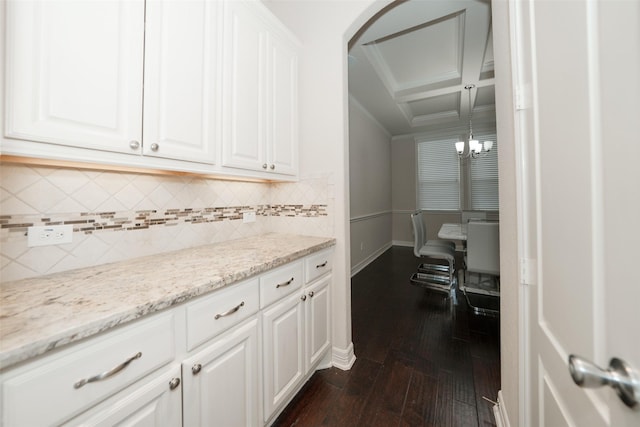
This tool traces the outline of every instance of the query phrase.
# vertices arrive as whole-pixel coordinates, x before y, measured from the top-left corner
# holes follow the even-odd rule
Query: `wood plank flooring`
[[[309,381],[277,419],[272,426],[363,426],[480,427],[495,426],[491,405],[482,396],[495,400],[500,386],[499,319],[480,317],[469,312],[463,295],[459,293],[454,304],[442,294],[433,293],[409,284],[409,278],[419,263],[409,247],[393,247],[352,278],[352,317],[353,339],[357,360],[350,371],[332,368],[316,372]]]

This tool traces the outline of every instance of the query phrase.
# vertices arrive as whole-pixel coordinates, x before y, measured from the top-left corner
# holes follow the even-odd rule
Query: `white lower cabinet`
[[[331,328],[330,305],[330,292],[331,274],[309,286],[305,289],[307,297],[305,307],[306,345],[306,356],[307,370],[314,368],[322,359],[326,354],[330,347],[330,334]]]
[[[176,365],[165,372],[154,377],[148,382],[142,381],[143,385],[137,385],[125,390],[103,404],[64,424],[64,426],[84,426],[109,427],[113,426],[142,427],[160,426],[167,427],[182,427],[182,397],[180,385],[181,372],[180,365]]]
[[[225,426],[234,427],[259,425],[259,389],[258,332],[258,319],[254,317],[216,339],[208,346],[187,359],[182,363],[183,381],[183,409],[185,426]]]
[[[287,400],[305,375],[304,344],[304,316],[303,295],[296,293],[275,304],[263,312],[263,331],[264,393],[264,416],[265,422]]]
[[[263,310],[263,361],[264,383],[264,422],[272,420],[277,412],[290,400],[311,372],[315,370],[330,349],[330,292],[331,274],[325,274],[321,278],[306,284],[301,290]]]
[[[332,251],[313,254],[250,279],[91,338],[0,372],[0,426],[9,427],[65,425],[69,426],[218,426],[222,427],[263,426],[272,421],[330,352],[330,267]]]

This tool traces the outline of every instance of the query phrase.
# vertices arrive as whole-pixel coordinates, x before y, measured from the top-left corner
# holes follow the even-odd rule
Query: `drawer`
[[[305,283],[308,283],[328,272],[331,271],[333,262],[333,248],[330,248],[311,255],[305,258]]]
[[[16,375],[2,382],[3,425],[7,427],[16,426],[57,425],[112,395],[148,374],[171,362],[174,358],[174,317],[170,312],[100,336],[61,352],[23,366]],[[100,374],[105,377],[98,380]],[[84,385],[82,380],[89,380]]]
[[[252,280],[225,288],[188,305],[186,309],[187,317],[187,342],[188,350],[192,350],[199,345],[256,313],[259,309],[259,282],[257,278]]]
[[[278,268],[260,277],[260,308],[265,307],[285,296],[302,286],[303,277],[302,270],[302,261],[297,261]]]

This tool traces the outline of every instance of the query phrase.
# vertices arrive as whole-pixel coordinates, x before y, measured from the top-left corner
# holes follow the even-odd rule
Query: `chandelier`
[[[493,146],[493,141],[487,141],[481,142],[473,138],[472,119],[471,90],[475,88],[475,84],[467,84],[464,88],[468,91],[469,109],[469,126],[468,149],[465,150],[466,141],[460,141],[455,143],[456,150],[460,159],[469,157],[473,158],[484,157],[489,153]]]

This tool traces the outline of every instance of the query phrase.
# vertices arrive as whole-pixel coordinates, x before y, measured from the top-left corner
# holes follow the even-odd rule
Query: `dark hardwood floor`
[[[454,306],[443,294],[433,293],[409,284],[409,278],[419,263],[411,248],[393,247],[352,278],[352,307],[353,339],[357,360],[350,371],[333,368],[317,371],[275,422],[273,426],[413,426],[434,427],[461,426],[478,427],[495,426],[491,404],[482,398],[496,399],[500,384],[499,325],[498,318],[480,317],[469,312],[463,295],[459,292]]]

